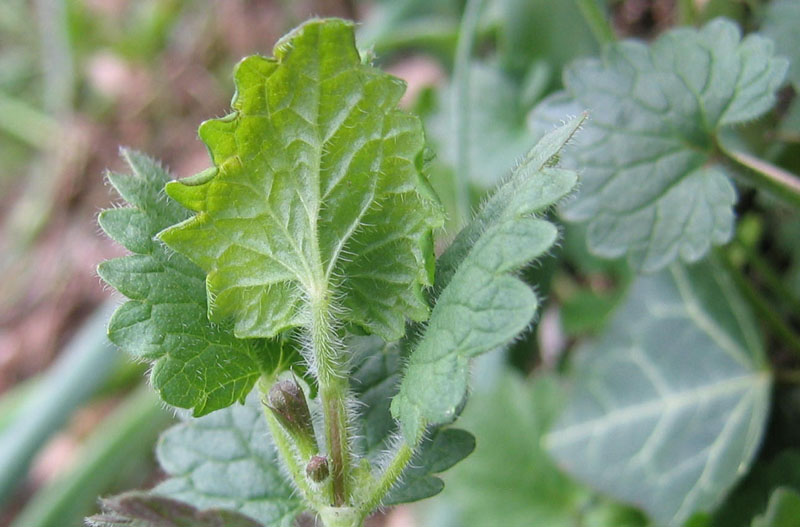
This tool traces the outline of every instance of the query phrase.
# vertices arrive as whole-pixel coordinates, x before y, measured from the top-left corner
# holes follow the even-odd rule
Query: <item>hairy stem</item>
[[[347,503],[349,498],[350,455],[349,449],[347,397],[349,387],[345,372],[341,371],[342,367],[335,344],[334,332],[330,319],[330,303],[325,297],[312,299],[311,306],[312,313],[311,336],[314,355],[316,362],[320,397],[324,417],[327,454],[329,458],[333,499],[333,505],[340,507]]]
[[[743,172],[757,188],[765,190],[773,194],[777,197],[796,207],[800,207],[800,178],[793,174],[762,159],[743,152],[728,148],[720,144],[721,151],[739,166],[745,168]]]
[[[363,510],[368,511],[373,510],[379,506],[382,500],[392,487],[399,479],[412,457],[414,449],[403,440],[398,447],[389,463],[383,472],[364,503]]]
[[[459,224],[465,224],[471,215],[469,142],[471,105],[470,98],[470,63],[476,36],[480,13],[484,4],[483,0],[468,0],[460,26],[455,56],[453,78],[454,88],[453,109],[452,114],[453,130],[456,135],[456,168],[455,179],[457,212]]]
[[[600,45],[616,41],[616,35],[606,15],[596,0],[576,0],[578,6],[585,21],[591,30],[593,35]]]

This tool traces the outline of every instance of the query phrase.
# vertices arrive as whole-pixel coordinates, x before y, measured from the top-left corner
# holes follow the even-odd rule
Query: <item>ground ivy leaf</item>
[[[244,399],[262,372],[280,369],[291,359],[290,345],[262,340],[242,341],[234,338],[230,327],[210,323],[206,317],[206,298],[203,270],[154,239],[158,231],[188,218],[188,212],[165,195],[164,187],[170,176],[157,162],[137,152],[122,149],[122,156],[131,168],[132,174],[109,173],[108,180],[131,207],[105,210],[99,216],[99,224],[108,235],[131,251],[132,255],[104,262],[98,268],[99,276],[130,299],[115,312],[108,326],[110,340],[137,358],[152,361],[151,381],[163,400],[174,406],[193,409],[195,415],[202,415]]]
[[[208,273],[209,317],[216,322],[233,318],[237,337],[271,337],[288,328],[309,324],[308,302],[334,303],[340,320],[358,325],[390,341],[402,337],[407,319],[425,320],[429,313],[421,287],[431,284],[433,259],[431,230],[443,223],[440,207],[421,171],[424,138],[420,120],[395,108],[406,87],[402,81],[362,63],[354,43],[353,24],[342,20],[310,20],[282,39],[274,48],[275,59],[252,56],[244,59],[235,69],[236,95],[232,104],[234,113],[222,119],[207,121],[200,127],[200,135],[209,148],[215,167],[191,180],[168,184],[167,193],[199,214],[159,235],[168,245],[194,261]]]
[[[752,523],[752,527],[797,527],[800,523],[800,494],[791,489],[783,488],[779,488],[773,492],[766,511],[763,515],[754,519]]]
[[[549,250],[557,237],[557,228],[552,224],[536,217],[535,213],[552,205],[571,190],[576,180],[576,174],[547,166],[577,129],[584,118],[576,118],[568,124],[544,137],[528,154],[509,179],[487,202],[474,220],[457,236],[452,245],[437,263],[436,304],[427,327],[412,352],[397,395],[392,402],[392,413],[400,423],[402,432],[408,442],[414,443],[425,426],[443,424],[453,420],[466,394],[469,359],[506,344],[527,327],[535,313],[538,302],[534,291],[512,274]]]
[[[618,499],[641,506],[658,525],[679,527],[695,512],[712,510],[746,471],[760,442],[768,411],[771,382],[759,334],[751,314],[724,271],[708,262],[688,268],[675,266],[658,274],[640,277],[632,287],[628,300],[600,340],[577,354],[572,374],[573,392],[561,418],[544,441],[561,466],[585,482]]]
[[[354,365],[351,376],[352,389],[359,402],[360,413],[357,425],[360,429],[358,435],[361,439],[360,454],[366,455],[370,462],[379,467],[386,452],[390,450],[395,437],[396,426],[390,411],[390,401],[397,392],[402,366],[400,343],[386,343],[377,337],[352,337],[347,346],[354,351]],[[436,495],[443,489],[444,483],[434,475],[445,471],[469,455],[474,449],[475,444],[474,437],[466,431],[452,428],[440,428],[429,434],[423,442],[399,481],[381,503],[386,506],[416,501]]]
[[[143,492],[134,491],[100,500],[102,513],[85,519],[89,527],[263,527],[260,523],[233,511],[214,509],[201,511],[185,503]]]
[[[236,405],[197,419],[190,419],[170,429],[163,434],[157,447],[157,456],[163,470],[171,477],[153,489],[153,493],[186,502],[200,509],[213,508],[230,509],[255,519],[270,527],[292,527],[295,517],[304,510],[304,506],[280,468],[275,450],[269,438],[268,429],[257,394],[253,391],[244,406]]]
[[[577,110],[589,108],[592,117],[568,157],[582,172],[582,184],[576,198],[561,209],[567,220],[589,222],[587,242],[592,252],[611,259],[627,254],[635,268],[649,273],[661,269],[679,257],[688,263],[701,259],[713,244],[726,243],[732,234],[735,189],[725,169],[716,162],[715,138],[720,129],[752,120],[772,108],[786,71],[787,60],[774,57],[772,41],[754,34],[742,39],[739,28],[731,22],[720,18],[700,29],[680,28],[670,30],[650,45],[630,40],[606,46],[601,59],[578,60],[564,71],[565,92],[552,96],[531,114],[531,125],[540,129],[553,113],[570,105]]]

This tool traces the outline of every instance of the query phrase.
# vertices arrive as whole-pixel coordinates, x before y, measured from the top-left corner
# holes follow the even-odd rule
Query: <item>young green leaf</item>
[[[214,509],[200,511],[188,504],[142,492],[135,491],[100,500],[102,513],[85,519],[89,527],[262,527],[260,523],[233,511]]]
[[[473,357],[505,345],[528,326],[535,313],[538,302],[534,291],[512,274],[549,250],[557,237],[557,228],[552,224],[536,217],[536,213],[554,204],[572,189],[576,181],[575,173],[548,166],[585,119],[581,116],[544,137],[528,154],[509,179],[487,202],[479,214],[458,236],[437,263],[436,304],[427,327],[410,356],[398,394],[392,402],[392,413],[399,422],[407,443],[414,444],[426,426],[443,424],[453,420],[466,394],[469,360]]]
[[[190,419],[170,429],[162,435],[156,451],[159,462],[170,478],[156,487],[153,493],[188,503],[200,509],[221,508],[237,511],[270,527],[292,527],[296,516],[303,512],[304,506],[280,468],[257,395],[254,391],[243,406],[236,405],[197,419]]]
[[[589,222],[587,242],[592,252],[611,259],[627,254],[635,267],[649,273],[663,268],[679,257],[688,263],[701,259],[713,244],[722,244],[731,239],[736,192],[725,169],[717,161],[716,134],[723,128],[747,122],[772,108],[787,68],[787,60],[774,57],[772,42],[756,34],[743,39],[736,24],[719,18],[699,30],[681,27],[667,32],[650,45],[633,41],[617,42],[605,48],[601,59],[578,60],[564,72],[565,91],[550,97],[530,117],[534,128],[549,127],[550,116],[570,107],[591,109],[592,118],[569,156],[571,162],[582,170],[582,184],[577,196],[562,209],[567,220]]]
[[[135,254],[99,264],[98,273],[103,279],[130,299],[115,312],[108,325],[109,339],[136,358],[152,361],[151,382],[164,401],[174,406],[193,409],[195,415],[202,415],[245,399],[262,372],[281,369],[292,357],[291,347],[282,343],[259,340],[242,341],[234,338],[230,326],[211,324],[206,317],[206,296],[203,270],[154,239],[160,230],[187,219],[188,213],[164,194],[164,186],[170,178],[167,172],[155,161],[137,152],[122,149],[122,156],[132,170],[131,174],[108,173],[108,180],[131,207],[105,210],[99,216],[100,227],[112,238]]]
[[[686,268],[676,265],[658,274],[639,278],[633,285],[628,300],[599,342],[577,354],[572,374],[574,390],[562,416],[544,441],[561,466],[583,481],[620,500],[642,506],[659,526],[679,527],[695,512],[712,510],[748,468],[760,442],[768,411],[771,381],[757,327],[748,308],[725,273],[709,262]]]
[[[429,313],[421,287],[431,284],[433,264],[431,230],[443,222],[440,207],[421,171],[424,137],[419,119],[395,108],[406,87],[403,82],[363,63],[355,47],[352,22],[333,19],[308,21],[281,40],[274,48],[274,60],[251,55],[235,68],[236,95],[232,104],[234,113],[202,124],[199,134],[209,148],[215,167],[195,177],[167,185],[168,194],[198,215],[161,233],[159,238],[206,270],[210,320],[218,322],[233,319],[237,337],[272,337],[289,328],[319,324],[319,317],[355,324],[390,341],[403,336],[407,318],[424,321]]]
[[[771,496],[768,507],[764,515],[758,517],[753,520],[752,527],[797,527],[800,523],[800,494],[791,489],[783,488],[778,488]]]

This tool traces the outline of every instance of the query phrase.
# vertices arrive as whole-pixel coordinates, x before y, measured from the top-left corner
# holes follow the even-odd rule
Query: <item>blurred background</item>
[[[105,322],[116,301],[94,273],[99,261],[121,255],[124,251],[100,233],[94,218],[117,199],[103,180],[104,170],[124,169],[117,152],[121,144],[161,159],[177,178],[189,176],[209,166],[207,152],[195,133],[202,120],[226,114],[233,91],[232,68],[241,57],[254,53],[269,55],[276,39],[309,16],[340,16],[361,21],[359,46],[374,53],[379,64],[410,84],[403,105],[423,115],[434,152],[430,175],[456,224],[460,215],[452,181],[454,158],[449,84],[465,2],[455,0],[353,1],[347,0],[1,0],[0,5],[0,483],[0,527],[73,527],[94,510],[96,496],[157,482],[159,475],[152,459],[153,441],[172,418],[144,385],[145,367],[131,363],[105,340]],[[560,86],[559,69],[572,58],[596,53],[599,46],[579,1],[531,0],[490,0],[477,23],[477,46],[468,69],[472,87],[469,179],[473,202],[494,185],[532,143],[525,124],[526,113],[538,100]],[[562,313],[567,333],[548,324],[546,309],[539,334],[511,349],[509,361],[524,372],[543,359],[569,336],[602,324],[615,301],[614,285],[625,271],[606,262],[591,275],[592,313]],[[650,38],[679,20],[675,0],[622,0],[595,4],[608,12],[619,35]],[[704,18],[725,14],[747,25],[754,1],[701,1]],[[412,513],[402,508],[375,523],[413,525]]]

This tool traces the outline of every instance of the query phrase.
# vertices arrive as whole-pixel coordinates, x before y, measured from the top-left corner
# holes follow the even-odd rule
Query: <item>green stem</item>
[[[771,304],[753,285],[742,272],[733,262],[728,254],[723,251],[719,251],[721,255],[721,259],[737,286],[762,319],[787,346],[796,354],[800,357],[800,339],[773,308]]]
[[[576,0],[577,4],[586,23],[589,27],[593,35],[600,45],[616,41],[616,35],[606,15],[596,0]]]
[[[765,190],[794,206],[800,208],[800,178],[793,174],[762,159],[734,149],[727,148],[720,142],[719,146],[722,153],[741,167],[746,168],[743,172],[757,188]]]
[[[483,7],[483,0],[468,0],[460,26],[455,56],[453,77],[454,89],[452,119],[454,132],[456,136],[456,169],[455,178],[457,217],[458,223],[462,225],[467,222],[471,214],[470,175],[469,147],[471,106],[470,95],[470,63],[476,36],[480,13]]]

